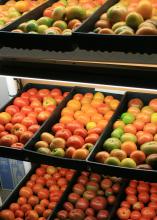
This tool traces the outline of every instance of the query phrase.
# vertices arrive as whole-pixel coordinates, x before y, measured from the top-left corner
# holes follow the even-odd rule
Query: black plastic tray
[[[146,35],[137,36],[137,35],[130,36],[124,35],[113,35],[101,34],[91,33],[91,31],[93,31],[95,23],[103,13],[107,11],[110,7],[118,2],[118,0],[111,0],[109,1],[108,1],[99,9],[87,20],[72,34],[75,36],[73,36],[77,43],[80,49],[92,50],[97,51],[97,50],[104,51],[110,51],[108,52],[115,51],[130,52],[137,53],[135,52],[142,53],[157,53],[157,46],[156,42],[157,40],[157,36],[153,35],[146,36]],[[147,44],[147,47],[143,46]]]
[[[57,216],[57,214],[63,207],[64,202],[68,201],[67,200],[68,195],[72,192],[72,189],[75,183],[77,183],[77,181],[78,177],[82,174],[80,172],[76,173],[76,174],[73,179],[68,186],[68,187],[65,191],[60,201],[55,208],[52,215],[51,215],[49,220],[54,220]],[[107,207],[107,210],[109,210],[109,217],[105,220],[115,220],[114,217],[115,213],[115,209],[116,211],[119,205],[119,201],[121,197],[121,196],[123,193],[124,189],[126,186],[126,180],[122,179],[122,181],[121,185],[120,190],[116,197],[116,201],[114,205],[113,206],[111,205]]]
[[[35,34],[21,33],[17,33],[11,32],[12,30],[17,28],[18,25],[31,19],[37,19],[41,17],[42,17],[43,12],[46,8],[51,6],[57,0],[49,0],[38,7],[29,12],[13,22],[2,29],[0,31],[0,46],[13,47],[11,48],[35,49],[61,51],[69,51],[74,50],[76,46],[72,37],[73,36],[55,35]]]
[[[89,168],[91,171],[111,175],[119,176],[130,179],[134,179],[148,181],[156,182],[157,174],[157,170],[149,170],[128,168],[117,166],[109,165],[96,162],[95,161],[95,157],[96,153],[102,150],[102,146],[105,140],[110,137],[111,133],[113,130],[113,123],[120,117],[123,112],[127,111],[127,105],[129,100],[133,98],[141,98],[143,101],[145,106],[149,101],[154,98],[157,98],[157,94],[142,93],[132,92],[126,92],[121,103],[118,108],[116,112],[116,115],[114,115],[106,127],[105,131],[102,136],[99,142],[97,142],[95,147],[88,156],[87,161]]]
[[[87,169],[87,165],[86,160],[82,160],[69,158],[64,158],[46,155],[35,151],[34,146],[35,143],[40,140],[40,136],[43,132],[47,132],[51,131],[51,129],[52,125],[53,125],[59,121],[61,113],[62,107],[63,109],[66,105],[66,102],[65,102],[61,104],[63,105],[61,106],[60,104],[60,110],[56,111],[55,112],[52,116],[52,117],[48,119],[48,120],[40,130],[31,140],[27,142],[24,149],[27,156],[25,159],[25,160],[30,161],[41,163],[44,161],[45,164],[52,164],[56,166],[61,166],[78,170],[85,170]],[[95,90],[91,88],[83,88],[75,87],[72,92],[68,96],[66,101],[70,100],[76,93],[80,93],[93,92],[93,94]],[[115,95],[113,96],[119,99],[123,96],[119,94],[108,93],[104,93],[104,94],[109,95]],[[102,135],[101,134],[97,142],[100,140]]]
[[[18,97],[24,92],[31,88],[44,89],[42,88],[49,89],[57,88],[61,89],[62,92],[70,92],[74,89],[72,87],[55,85],[39,84],[29,83],[25,85],[22,90],[17,93],[15,97],[7,102],[1,109],[0,107],[0,112],[3,112],[7,106],[12,104],[14,99],[17,97]],[[23,149],[9,148],[11,147],[4,146],[0,146],[0,156],[8,157],[12,157],[12,159],[17,159],[24,160],[26,156],[25,157],[24,151]],[[60,104],[58,105],[57,106],[54,111],[50,117],[51,118],[55,112],[60,110],[64,104],[65,102],[66,104],[69,94],[68,96],[64,98]],[[46,121],[42,123],[41,127],[39,129],[33,136],[35,136],[38,132],[45,124],[48,119]],[[33,160],[32,161],[33,163]]]

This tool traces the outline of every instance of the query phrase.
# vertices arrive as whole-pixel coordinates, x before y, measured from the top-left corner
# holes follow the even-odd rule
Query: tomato
[[[99,135],[95,133],[96,134],[93,133],[91,134],[89,134],[85,139],[85,143],[90,143],[95,144],[99,137]]]
[[[81,184],[86,185],[88,181],[88,177],[84,175],[82,175],[78,177],[77,182],[79,183],[83,183]]]
[[[27,203],[27,201],[26,197],[21,196],[21,197],[18,198],[17,202],[19,205],[23,205]]]
[[[33,195],[32,189],[28,187],[25,186],[21,188],[19,192],[19,195],[24,197],[28,198]]]
[[[27,93],[31,96],[37,94],[38,90],[35,88],[31,88],[27,90]]]
[[[43,176],[46,172],[45,168],[41,167],[40,167],[36,169],[35,173],[39,176]]]
[[[32,189],[35,194],[37,194],[39,190],[41,190],[43,187],[43,185],[38,183],[36,183],[33,187]]]
[[[23,113],[19,112],[20,113],[16,113],[12,118],[11,121],[13,124],[20,123],[21,123],[25,116]]]
[[[126,202],[127,200],[130,204],[131,205],[132,205],[137,202],[137,197],[134,195],[128,195],[126,198]]]
[[[20,206],[18,203],[11,203],[11,205],[9,207],[10,210],[14,212],[21,207]]]
[[[150,207],[154,209],[156,212],[157,210],[157,203],[155,202],[149,202],[148,207]]]
[[[38,96],[41,98],[43,98],[50,95],[50,90],[48,89],[40,89],[38,92]]]
[[[144,207],[141,211],[142,216],[147,218],[151,218],[151,219],[155,217],[156,215],[155,210],[153,208],[149,207]]]
[[[67,140],[71,135],[72,137],[72,134],[70,130],[68,129],[61,129],[56,132],[55,137],[59,137],[65,139],[63,140]]]
[[[42,198],[43,199],[48,199],[49,195],[49,190],[45,188],[41,189],[40,190],[37,194],[37,195],[41,201]]]
[[[54,132],[56,132],[60,130],[65,128],[65,125],[62,123],[56,123],[56,124],[52,126],[51,130]]]
[[[40,203],[43,207],[47,208],[49,204],[49,200],[47,199],[42,199],[41,201],[40,199]]]
[[[49,209],[53,210],[57,204],[57,202],[53,202],[55,201],[51,202],[50,202],[48,206],[48,210]]]
[[[107,202],[105,198],[101,196],[97,196],[91,200],[90,203],[90,207],[97,211],[101,210],[105,208],[107,204]]]
[[[24,216],[24,212],[21,210],[19,209],[14,212],[16,213],[14,213],[16,218],[23,218]]]
[[[68,147],[72,146],[77,149],[82,147],[84,143],[84,140],[81,136],[77,135],[74,135],[70,136],[67,140],[66,144]]]
[[[68,201],[72,203],[76,203],[77,201],[80,197],[80,195],[75,193],[70,193],[68,196]]]
[[[150,197],[150,200],[153,202],[157,203],[157,194],[156,193],[152,193]]]
[[[79,198],[76,203],[75,206],[77,208],[82,210],[86,210],[89,206],[89,201],[87,199],[83,198]]]
[[[34,133],[39,130],[40,126],[41,125],[35,124],[32,125],[28,127],[28,131],[32,131],[30,132]]]
[[[117,215],[119,219],[124,220],[128,220],[131,214],[131,213],[130,209],[123,207],[119,208],[117,211]]]
[[[65,210],[61,210],[57,213],[57,217],[60,219],[64,220],[65,219],[66,220],[68,217],[68,212]]]
[[[13,102],[13,106],[14,105],[20,108],[21,108],[25,106],[28,106],[29,105],[29,101],[20,97],[16,97]]]
[[[21,206],[21,210],[25,213],[31,210],[32,208],[33,207],[29,204],[25,204]]]
[[[152,134],[152,135],[156,134],[157,130],[157,128],[155,124],[151,123],[147,123],[144,127],[143,131],[145,131]]]
[[[33,136],[33,133],[29,131],[27,131],[23,132],[20,136],[20,142],[24,144],[26,144],[29,139]]]
[[[140,211],[143,207],[144,209],[144,204],[141,202],[137,201],[137,202],[133,204],[133,209],[136,210]]]
[[[60,187],[64,185],[67,185],[68,183],[66,179],[62,177],[60,178],[59,178],[57,182],[58,186],[60,186]]]
[[[149,185],[145,183],[140,183],[137,187],[137,191],[140,192],[148,192],[149,190]]]
[[[84,139],[86,137],[88,133],[87,133],[86,129],[82,128],[78,128],[76,129],[75,129],[73,134],[76,135],[82,136]]]
[[[144,127],[145,124],[142,120],[138,119],[140,120],[135,120],[133,123],[133,124],[135,127],[137,131],[142,131]]]
[[[141,213],[140,212],[135,210],[136,211],[132,211],[131,214],[130,218],[133,220],[139,220],[140,216],[141,218]]]
[[[26,117],[22,120],[22,124],[26,126],[27,127],[29,127],[35,124],[37,124],[37,120],[33,117],[28,116]]]
[[[143,101],[140,99],[138,98],[135,98],[131,99],[128,103],[128,107],[134,107],[132,106],[139,108],[140,110],[143,106]]]
[[[31,206],[34,206],[38,204],[39,202],[39,198],[36,196],[33,195],[29,197],[28,202]]]
[[[0,145],[2,146],[6,146],[10,147],[10,146],[18,141],[18,139],[16,135],[10,134],[6,134],[6,135],[1,137],[0,140]]]
[[[8,220],[12,220],[15,219],[14,213],[10,210],[9,209],[5,209],[1,211],[0,214],[0,219]]]
[[[140,201],[144,203],[150,202],[149,201],[149,194],[146,192],[140,192],[138,195],[139,202]]]
[[[62,96],[62,92],[59,88],[55,88],[51,90],[50,93],[53,98],[55,98],[59,96]]]
[[[70,122],[66,125],[67,130],[68,129],[73,133],[76,129],[81,128],[83,128],[83,125],[79,122],[75,120]]]
[[[31,101],[30,107],[34,109],[38,107],[42,107],[42,105],[41,101],[39,101],[38,99],[36,100]]]
[[[38,214],[38,215],[42,216],[42,215],[45,210],[45,208],[40,204],[36,204],[38,205],[35,205],[34,209]]]
[[[46,183],[46,180],[45,179],[42,175],[38,177],[36,181],[36,184],[41,184],[43,187]]]
[[[131,180],[129,184],[129,186],[132,186],[130,187],[136,188],[137,186],[137,181],[135,180]]]
[[[97,214],[97,220],[103,220],[108,218],[109,214],[110,213],[106,210],[100,210]]]
[[[83,210],[79,209],[74,209],[69,212],[69,217],[71,220],[78,219],[82,219],[83,220],[85,218],[85,214],[84,214]]]
[[[37,120],[41,123],[48,119],[50,117],[51,113],[48,111],[47,110],[40,112],[37,116]]]
[[[130,203],[127,201],[122,201],[120,206],[123,207],[128,208],[129,210],[130,206]]]
[[[6,107],[5,112],[6,112],[13,116],[15,114],[20,111],[19,107],[15,105],[10,105]]]
[[[157,99],[156,98],[152,99],[149,103],[149,105],[156,113],[157,111]]]
[[[153,141],[153,139],[154,139],[152,134],[145,131],[146,132],[142,132],[144,133],[138,137],[138,144],[140,144],[140,145],[145,143],[148,142]]]
[[[13,126],[13,124],[11,123],[7,123],[5,126],[5,130],[7,131],[11,131],[11,130]]]
[[[74,207],[72,203],[70,202],[66,202],[63,204],[64,210],[65,208],[68,212],[74,209]]]
[[[136,189],[130,186],[128,186],[125,190],[125,192],[129,195],[136,195],[136,191],[137,193]]]
[[[5,131],[5,129],[4,125],[0,124],[0,133]]]
[[[25,113],[23,114],[27,115],[31,112],[32,112],[33,109],[29,106],[25,106],[21,108],[21,113]]]
[[[45,107],[45,110],[49,111],[51,113],[55,110],[56,106],[57,105],[47,105],[49,106]]]

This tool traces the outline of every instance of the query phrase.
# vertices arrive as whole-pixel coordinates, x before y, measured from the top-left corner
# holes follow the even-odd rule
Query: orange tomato
[[[132,106],[128,108],[128,112],[134,115],[135,117],[139,112],[140,114],[140,109],[138,107]]]
[[[74,120],[75,119],[71,116],[67,115],[65,116],[63,116],[61,117],[59,122],[65,124],[66,124]]]
[[[111,110],[109,111],[104,115],[104,119],[106,120],[110,120],[114,113],[115,112]]]
[[[61,116],[67,115],[72,116],[74,115],[74,111],[70,108],[67,107],[63,108],[63,109],[61,113]]]
[[[137,151],[133,151],[130,155],[130,159],[131,158],[135,161],[137,165],[140,164],[144,163],[144,162],[146,158],[145,154],[143,154],[145,153],[139,150],[135,150]]]
[[[141,112],[137,114],[136,118],[137,120],[141,120],[146,123],[148,123],[152,120],[151,119],[150,115],[149,115],[145,113]]]
[[[137,150],[137,147],[135,143],[131,141],[126,141],[122,143],[121,146],[121,150],[122,150],[126,152],[129,157],[131,153]]]
[[[122,120],[117,120],[113,125],[114,130],[115,129],[119,127],[124,128],[125,124]]]
[[[75,111],[82,109],[81,108],[81,103],[77,100],[71,99],[73,100],[68,101],[67,106],[68,107]]]
[[[125,133],[129,133],[136,134],[137,130],[135,126],[135,125],[132,124],[128,124],[124,126],[124,131]]]
[[[133,124],[135,127],[137,131],[142,131],[144,127],[145,123],[140,119],[136,120],[133,122]]]

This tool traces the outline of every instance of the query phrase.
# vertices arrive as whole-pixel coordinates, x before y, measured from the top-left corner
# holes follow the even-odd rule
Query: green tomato
[[[113,137],[112,138],[108,138],[104,143],[103,146],[104,150],[108,151],[109,152],[113,150],[114,149],[120,149],[121,145],[121,141],[117,138]]]
[[[63,157],[65,156],[65,152],[63,148],[54,148],[51,152],[52,156]]]
[[[115,129],[114,130],[111,134],[111,137],[114,137],[119,139],[123,134],[124,132],[125,131],[121,128],[119,127]]]
[[[135,118],[136,117],[132,114],[128,112],[126,112],[122,114],[121,117],[122,121],[126,124],[130,124],[134,122]]]

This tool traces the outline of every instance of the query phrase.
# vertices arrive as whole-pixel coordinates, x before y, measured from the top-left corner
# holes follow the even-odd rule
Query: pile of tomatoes
[[[63,168],[57,168],[53,166],[46,165],[42,165],[36,169],[35,173],[31,175],[30,179],[26,183],[19,191],[19,195],[17,201],[11,203],[9,207],[5,209],[0,212],[0,219],[11,220],[46,220],[51,214],[53,210],[66,188],[74,173],[74,170],[67,169]]]
[[[61,116],[58,123],[54,124],[52,127],[51,140],[52,140],[50,144],[47,138],[48,134],[46,134],[46,138],[42,138],[39,142],[35,144],[35,149],[42,153],[49,154],[55,156],[62,157],[66,157],[76,159],[82,159],[82,160],[86,159],[89,153],[93,148],[103,130],[114,113],[114,112],[119,104],[119,100],[111,96],[106,96],[100,92],[96,92],[95,94],[91,93],[87,93],[83,94],[79,93],[75,94],[72,99],[68,101],[66,107],[63,108],[61,112]],[[45,139],[47,143],[43,142]]]
[[[68,195],[63,205],[63,209],[57,212],[55,220],[67,220],[65,219],[74,220],[101,220],[108,219],[109,215],[109,211],[115,202],[116,200],[116,195],[119,193],[120,189],[121,179],[114,177],[104,177],[98,174],[94,173],[82,172],[82,173],[78,178],[76,182],[73,186],[72,188],[72,192]]]
[[[40,127],[43,122],[48,119],[58,104],[62,101],[65,96],[67,96],[68,92],[62,93],[61,89],[55,88],[51,90],[49,89],[40,89],[32,88],[22,93],[20,97],[16,97],[13,101],[13,103],[5,108],[5,111],[0,113],[0,145],[18,148],[19,149],[23,148],[24,145],[33,135]]]
[[[129,184],[126,188],[125,190],[126,196],[125,200],[121,202],[121,206],[117,211],[117,213],[118,219],[123,220],[157,220],[157,183],[150,183],[142,181],[131,180]]]

